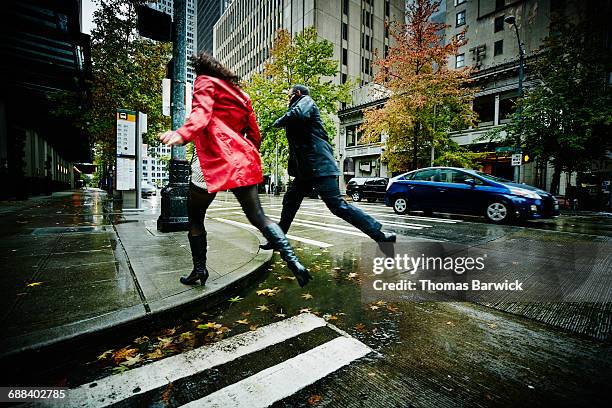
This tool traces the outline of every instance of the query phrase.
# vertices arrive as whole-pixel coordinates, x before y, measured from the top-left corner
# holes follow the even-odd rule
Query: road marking
[[[328,248],[334,245],[324,242],[307,238],[297,236],[289,234],[285,234],[287,238],[293,240],[322,248]],[[221,218],[216,217],[211,219],[213,220],[237,226],[254,230],[259,230],[257,228],[250,224],[240,222],[232,220]]]
[[[250,407],[254,408],[267,407],[274,403],[290,396],[357,359],[369,354],[372,350],[368,347],[354,338],[338,337],[304,353],[255,374],[245,379],[228,386],[201,399],[193,401],[183,406],[188,408],[203,407]]]
[[[408,229],[412,229],[419,230],[423,228],[430,228],[433,226],[422,224],[401,223],[387,222],[383,222],[381,223],[391,225],[400,225]],[[341,220],[342,219],[332,214],[329,215],[327,214],[314,213],[306,211],[299,210],[298,215],[307,215],[319,217],[324,218],[328,218],[337,219]],[[272,211],[281,211],[274,209],[269,209]],[[324,225],[330,225],[329,223]]]
[[[231,210],[242,209],[242,207],[238,206],[236,207],[222,207],[208,208],[206,212],[214,211],[218,211]]]
[[[208,369],[225,364],[238,358],[253,353],[315,329],[326,325],[325,320],[308,313],[305,313],[238,335],[219,341],[219,342],[164,359],[117,375],[113,375],[90,383],[84,384],[74,389],[68,390],[66,400],[44,401],[49,406],[104,407],[115,404],[133,396],[163,387],[177,380],[188,377]]]
[[[428,222],[447,223],[451,223],[451,224],[463,222],[463,220],[454,220],[435,218],[431,217],[419,216],[415,216],[403,215],[395,214],[392,209],[389,213],[377,212],[372,212],[368,211],[369,214],[386,217],[392,217],[396,218],[401,217],[402,219],[419,220]]]

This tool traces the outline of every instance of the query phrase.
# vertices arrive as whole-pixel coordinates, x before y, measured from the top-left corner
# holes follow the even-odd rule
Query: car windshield
[[[476,174],[488,180],[499,182],[508,183],[506,182],[511,182],[510,180],[488,174],[483,172],[477,171],[475,171]]]

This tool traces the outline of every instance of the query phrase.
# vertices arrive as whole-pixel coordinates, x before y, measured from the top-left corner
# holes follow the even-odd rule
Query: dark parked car
[[[353,201],[358,202],[366,198],[369,202],[373,202],[379,199],[384,199],[388,179],[377,177],[375,178],[353,178],[347,183],[346,194],[350,196]]]
[[[516,183],[478,171],[466,169],[445,167],[432,167],[409,172],[390,179],[385,196],[385,204],[392,207],[397,214],[405,214],[409,211],[416,210],[424,211],[426,215],[435,212],[443,212],[482,215],[492,223],[501,223],[518,220],[549,218],[559,215],[559,206],[555,197],[544,191],[532,186]]]

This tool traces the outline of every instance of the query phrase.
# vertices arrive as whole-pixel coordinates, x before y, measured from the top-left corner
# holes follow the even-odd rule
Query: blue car
[[[422,211],[427,215],[436,212],[482,215],[490,222],[497,223],[534,219],[551,218],[559,215],[559,206],[555,197],[545,191],[529,185],[514,183],[508,180],[473,170],[448,167],[430,167],[409,172],[389,179],[385,196],[385,204],[392,207],[397,214],[405,214],[411,211]]]

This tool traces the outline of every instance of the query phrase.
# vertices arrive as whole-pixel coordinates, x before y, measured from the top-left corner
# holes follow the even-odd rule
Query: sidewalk
[[[157,211],[153,207],[138,213],[122,211],[108,201],[106,194],[97,190],[55,193],[52,197],[32,199],[21,203],[0,203],[0,258],[4,272],[0,277],[3,294],[0,301],[2,338],[0,357],[8,357],[24,351],[35,351],[47,346],[57,346],[63,343],[74,343],[103,334],[171,318],[197,305],[208,307],[224,299],[256,278],[273,255],[271,251],[259,251],[259,236],[248,230],[207,219],[209,241],[208,266],[210,277],[205,286],[184,286],[178,280],[180,275],[189,273],[192,266],[186,232],[162,234],[156,230]]]

